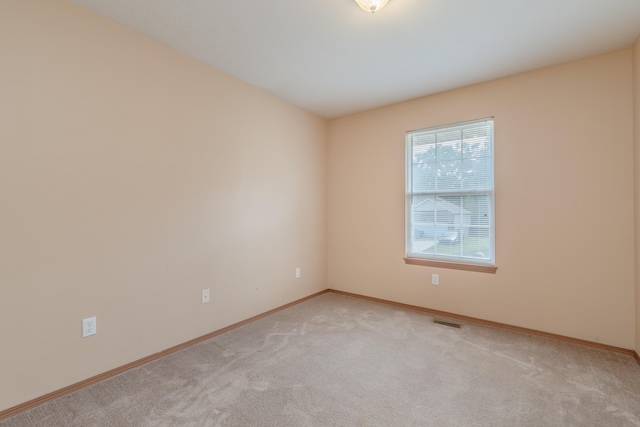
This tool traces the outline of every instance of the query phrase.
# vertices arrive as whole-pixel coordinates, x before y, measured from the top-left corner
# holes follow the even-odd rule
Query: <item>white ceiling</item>
[[[351,0],[71,0],[84,6],[316,114],[330,118],[585,57],[629,47],[640,34],[640,0],[390,0],[386,8],[373,15],[366,13]]]

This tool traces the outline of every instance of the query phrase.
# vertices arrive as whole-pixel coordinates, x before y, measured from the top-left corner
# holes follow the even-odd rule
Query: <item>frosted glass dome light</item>
[[[368,12],[371,12],[372,14],[381,9],[387,4],[388,0],[355,0],[360,7],[364,10]]]

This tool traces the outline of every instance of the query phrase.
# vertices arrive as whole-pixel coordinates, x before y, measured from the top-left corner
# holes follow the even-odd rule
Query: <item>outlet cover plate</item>
[[[201,300],[202,304],[205,304],[210,302],[210,290],[208,289],[204,289],[203,291],[202,289]]]
[[[94,317],[88,318],[82,320],[82,338],[86,337],[97,334],[97,320],[95,316]]]

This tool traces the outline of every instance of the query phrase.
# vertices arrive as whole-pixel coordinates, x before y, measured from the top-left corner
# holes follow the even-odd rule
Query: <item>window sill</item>
[[[434,260],[430,259],[412,258],[404,258],[406,264],[426,266],[471,271],[495,274],[498,268],[497,266],[455,262]]]

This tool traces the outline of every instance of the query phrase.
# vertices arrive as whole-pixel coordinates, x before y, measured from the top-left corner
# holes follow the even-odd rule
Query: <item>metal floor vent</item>
[[[434,323],[438,324],[455,328],[460,329],[462,328],[462,324],[455,323],[451,322],[444,321],[442,320],[434,319],[433,322]]]

